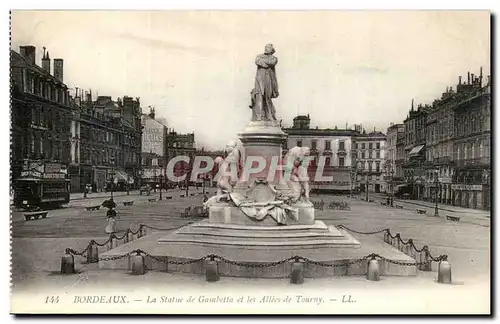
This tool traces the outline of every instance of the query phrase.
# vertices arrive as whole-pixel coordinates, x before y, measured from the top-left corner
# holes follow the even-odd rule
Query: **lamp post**
[[[436,172],[435,177],[435,209],[434,216],[438,217],[439,216],[438,203],[438,189],[439,181],[438,177],[439,173],[439,168],[436,168],[435,171]]]
[[[162,198],[162,191],[163,175],[160,171],[160,176],[159,174],[160,179],[159,194],[159,199],[161,202]]]
[[[130,176],[127,172],[127,181],[126,194],[129,195],[130,185]]]
[[[394,184],[393,177],[395,172],[394,168],[391,168],[390,175],[391,173],[391,207],[393,207],[394,197]]]
[[[115,173],[114,168],[115,162],[115,158],[113,155],[110,159],[111,165],[111,183],[110,182],[111,187],[110,200],[113,200],[114,182],[114,175]]]
[[[350,194],[350,198],[353,199],[353,194],[354,186],[356,178],[357,172],[357,168],[356,163],[352,166],[351,171],[351,181]]]
[[[367,174],[366,185],[366,200],[368,203],[369,199],[369,192],[368,194],[369,184],[368,176]]]

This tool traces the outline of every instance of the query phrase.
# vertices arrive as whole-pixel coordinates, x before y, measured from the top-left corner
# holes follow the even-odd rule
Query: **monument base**
[[[237,207],[228,203],[221,202],[210,206],[209,213],[209,223],[232,224],[255,226],[272,226],[276,227],[276,221],[271,216],[267,216],[260,221],[255,221],[246,215]],[[314,207],[308,204],[304,204],[300,205],[293,205],[290,207],[298,209],[297,219],[293,219],[289,216],[287,219],[286,225],[312,225],[315,223],[314,218]]]
[[[271,263],[296,256],[335,265],[329,267],[305,263],[304,277],[325,277],[349,275],[365,275],[367,270],[367,260],[348,265],[343,264],[360,259],[372,253],[376,253],[388,259],[404,262],[414,262],[413,259],[379,239],[370,241],[363,245],[358,240],[342,229],[326,225],[318,220],[312,225],[262,226],[250,226],[234,224],[215,224],[205,220],[184,227],[171,233],[155,232],[137,240],[125,244],[101,254],[101,258],[120,256],[140,248],[154,257],[145,257],[147,269],[199,274],[203,275],[205,271],[205,261],[181,265],[168,264],[167,261],[189,261],[213,254],[235,262],[233,263],[218,262],[218,271],[221,276],[256,278],[282,278],[290,275],[293,261],[267,266]],[[416,274],[416,267],[398,265],[380,260],[380,275],[412,276]],[[130,258],[121,259],[100,261],[99,268],[130,270]],[[239,265],[234,263],[244,263],[252,266]]]

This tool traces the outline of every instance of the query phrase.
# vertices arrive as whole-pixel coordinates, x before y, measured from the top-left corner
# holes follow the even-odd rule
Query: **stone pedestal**
[[[239,192],[243,194],[254,181],[260,179],[265,179],[281,193],[287,194],[289,191],[288,187],[283,180],[282,171],[278,169],[274,171],[269,172],[272,166],[281,165],[282,157],[282,146],[288,136],[282,130],[276,122],[266,121],[251,121],[243,132],[238,135],[243,145],[243,150],[241,154],[243,165],[247,165],[248,157],[262,157],[266,162],[265,168],[261,172],[248,175],[243,174],[241,179],[235,186],[234,191]],[[256,161],[251,165],[256,166]]]

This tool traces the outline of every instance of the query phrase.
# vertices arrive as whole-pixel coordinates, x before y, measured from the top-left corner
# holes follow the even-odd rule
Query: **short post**
[[[98,262],[98,248],[94,241],[91,241],[90,245],[87,252],[87,263],[94,263]]]
[[[214,282],[219,281],[220,277],[218,271],[218,264],[216,260],[214,255],[211,255],[209,260],[206,260],[205,264],[206,274],[206,281],[209,282]]]
[[[138,232],[139,232],[138,234],[138,238],[141,238],[143,235],[143,224],[140,224]]]
[[[74,260],[74,256],[67,251],[66,250],[66,254],[62,257],[61,262],[61,274],[74,274],[75,272]]]
[[[132,230],[129,229],[129,231],[127,237],[127,241],[130,242],[134,240],[133,234],[134,235]]]
[[[109,250],[113,249],[114,245],[114,239],[115,235],[113,234],[114,233],[110,234],[108,241]]]
[[[426,247],[425,245],[420,253],[420,260],[421,266],[420,264],[419,270],[424,271],[431,271],[428,249],[427,245]]]
[[[400,233],[397,233],[395,237],[396,242],[395,246],[398,250],[402,250],[401,249],[400,243],[401,245]]]
[[[386,231],[384,234],[384,239],[383,239],[385,243],[390,244],[390,240],[391,240],[389,231]]]
[[[124,235],[124,243],[128,243],[129,241],[129,233],[130,229],[127,229]]]
[[[409,256],[412,256],[412,252],[413,250],[412,245],[413,247],[413,242],[411,238],[409,240],[408,238],[408,243],[406,244],[404,249],[404,253]]]
[[[372,257],[368,264],[368,269],[367,274],[366,276],[367,280],[374,281],[379,281],[380,279],[380,274],[379,263],[375,256],[372,256]]]
[[[300,261],[301,260],[297,257],[296,257],[292,265],[290,280],[290,283],[295,284],[303,284],[304,282],[304,263]]]
[[[451,266],[447,259],[444,259],[439,262],[438,269],[438,273],[437,282],[439,283],[450,284],[452,283],[451,274]]]
[[[145,274],[144,258],[141,254],[140,251],[137,251],[137,254],[132,256],[131,257],[131,265],[132,275],[141,275]]]

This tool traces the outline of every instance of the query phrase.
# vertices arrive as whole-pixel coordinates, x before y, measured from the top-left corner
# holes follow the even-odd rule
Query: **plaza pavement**
[[[389,227],[392,233],[400,233],[403,239],[413,238],[416,246],[428,245],[433,255],[447,254],[453,269],[453,293],[463,293],[465,297],[476,296],[475,300],[486,300],[489,293],[490,271],[490,227],[472,222],[449,222],[444,216],[436,217],[415,213],[414,208],[401,210],[359,200],[354,200],[344,197],[320,195],[311,197],[313,201],[324,200],[325,210],[316,212],[316,219],[322,220],[327,224],[341,224],[358,231],[372,231]],[[21,213],[13,212],[12,233],[13,238],[12,257],[12,280],[15,291],[25,291],[38,285],[59,287],[62,282],[69,283],[75,281],[75,277],[63,277],[55,274],[60,270],[60,260],[66,248],[70,247],[76,250],[83,250],[91,239],[101,242],[107,239],[104,229],[106,223],[105,210],[90,212],[76,203],[62,210],[51,211],[48,218],[25,222]],[[166,228],[181,226],[191,220],[180,217],[180,213],[189,205],[201,205],[203,196],[199,195],[180,198],[181,192],[171,191],[172,199],[153,202],[147,200],[153,196],[128,196],[124,200],[135,200],[134,206],[117,205],[119,230],[130,228],[136,230],[141,223],[155,227]],[[86,270],[85,275],[92,279],[85,284],[86,287],[95,287],[102,283],[127,281],[127,285],[146,285],[145,280],[154,286],[158,282],[169,285],[175,282],[190,282],[196,287],[204,288],[206,284],[203,277],[179,274],[149,273],[142,278],[132,277],[122,271],[112,271],[98,270],[96,265],[76,265]],[[380,287],[406,285],[410,287],[427,287],[439,290],[436,294],[445,293],[446,288],[433,282],[437,272],[428,273],[420,272],[416,278],[387,278],[369,287]],[[309,279],[303,287],[318,287],[333,285],[340,288],[354,286],[361,288],[368,283],[362,278]],[[228,287],[223,283],[239,284],[254,287],[264,286],[281,287],[288,285],[286,280],[251,280],[240,278],[223,278],[218,285]],[[351,206],[351,211],[327,210],[326,206],[332,201],[348,201]],[[85,204],[93,204],[92,199]],[[99,201],[103,198],[91,198]],[[77,257],[78,263],[83,259]]]

